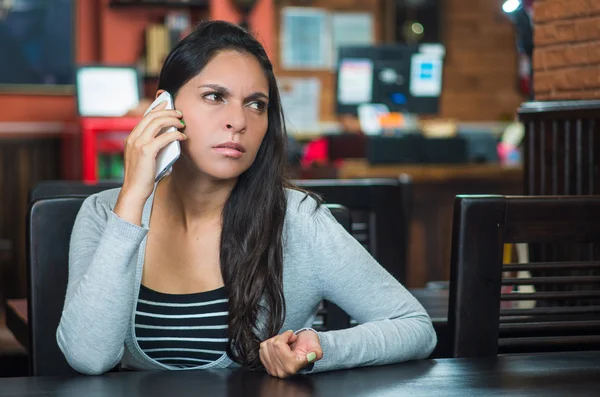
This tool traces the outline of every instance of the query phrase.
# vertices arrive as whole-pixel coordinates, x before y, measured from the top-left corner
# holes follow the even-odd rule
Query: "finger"
[[[182,141],[187,139],[186,135],[178,131],[171,131],[161,135],[156,138],[151,142],[145,145],[142,151],[155,157],[161,149],[168,145],[168,144],[177,140]]]
[[[259,351],[259,356],[263,365],[265,369],[269,375],[274,376],[273,371],[273,366],[271,362],[271,359],[268,353],[267,341],[265,341],[261,343]]]
[[[177,118],[168,116],[165,116],[154,119],[138,137],[135,141],[144,144],[151,141],[155,138],[165,129],[170,127],[174,127],[181,130],[184,126],[181,120]]]
[[[165,109],[167,105],[167,101],[165,100],[163,100],[152,109],[149,113],[152,112],[154,112]]]
[[[291,349],[288,342],[293,332],[287,332],[275,338],[271,344],[272,351],[274,354],[275,360],[273,360],[274,364],[277,365],[280,371],[280,377],[286,377],[296,373],[301,368],[296,361],[296,354]]]
[[[287,345],[283,340],[282,342],[281,334],[268,340],[266,344],[266,349],[272,368],[271,374],[280,378],[286,377],[285,376],[284,364],[279,356],[278,351],[280,345]]]
[[[282,338],[283,338],[288,345],[290,345],[295,342],[298,338],[298,335],[295,335],[293,330],[290,329],[278,336]]]
[[[158,112],[165,110],[167,106],[167,101],[162,101],[156,106],[144,115],[144,116],[140,121],[136,127],[133,132],[135,132],[139,133],[142,131]]]
[[[290,342],[290,339],[294,337],[294,331],[292,330],[289,330],[273,338],[275,339],[276,338],[279,340],[283,341],[283,342],[288,344],[294,342]]]
[[[321,360],[323,357],[323,353],[322,349],[317,349],[313,352],[316,354],[316,359],[315,361]]]
[[[177,110],[165,110],[166,102],[164,104],[160,105],[160,109],[158,106],[141,119],[130,135],[134,138],[136,138],[142,134],[146,129],[150,123],[152,123],[155,119],[163,117],[167,117],[182,118],[182,113]]]
[[[306,362],[309,364],[313,363],[320,360],[323,356],[323,354],[322,349],[314,349],[306,355]]]

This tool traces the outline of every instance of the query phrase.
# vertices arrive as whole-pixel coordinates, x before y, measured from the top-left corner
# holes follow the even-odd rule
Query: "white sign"
[[[308,69],[329,68],[331,64],[332,54],[330,25],[329,22],[329,14],[325,11],[317,8],[299,7],[285,7],[282,11],[282,24],[280,41],[281,43],[282,66],[287,69]]]
[[[320,81],[317,77],[305,78],[296,78],[280,77],[278,79],[281,101],[284,113],[286,127],[290,135],[298,133],[319,133],[319,111],[321,87]]]
[[[337,56],[339,48],[345,46],[367,46],[375,44],[373,22],[372,14],[368,13],[340,13],[332,14],[332,20],[333,58],[332,62],[335,67],[337,64]]]
[[[413,55],[411,59],[411,65],[410,92],[413,97],[435,97],[440,96],[442,88],[442,71],[443,67],[442,60],[442,56],[428,53],[419,53]]]
[[[372,101],[373,69],[373,65],[372,61],[364,59],[353,59],[349,58],[341,61],[338,76],[338,100],[341,105],[353,105],[365,103],[369,103]]]

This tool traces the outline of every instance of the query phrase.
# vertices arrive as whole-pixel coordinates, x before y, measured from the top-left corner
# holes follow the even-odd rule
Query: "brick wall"
[[[518,89],[518,74],[517,51],[515,41],[515,29],[502,10],[500,1],[484,0],[444,0],[443,5],[443,39],[446,45],[447,55],[445,60],[444,85],[441,101],[441,116],[466,121],[492,121],[513,118],[517,108],[525,99]]]
[[[534,39],[535,47],[533,59],[534,75],[534,88],[537,100],[586,99],[600,98],[600,0],[536,0],[534,7]]]

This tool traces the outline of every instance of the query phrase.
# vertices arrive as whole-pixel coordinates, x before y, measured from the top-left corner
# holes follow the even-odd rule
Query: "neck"
[[[217,221],[221,223],[223,209],[237,181],[236,179],[228,180],[217,180],[208,176],[188,172],[184,169],[174,168],[172,173],[163,179],[163,188],[161,194],[162,200],[168,207],[173,220],[182,224],[185,230],[192,230],[197,224],[209,221]]]

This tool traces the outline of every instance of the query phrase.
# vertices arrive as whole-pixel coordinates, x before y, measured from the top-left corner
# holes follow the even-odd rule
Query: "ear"
[[[155,97],[155,99],[159,97],[163,92],[164,92],[166,91],[162,89],[158,89],[160,90],[157,90]]]

